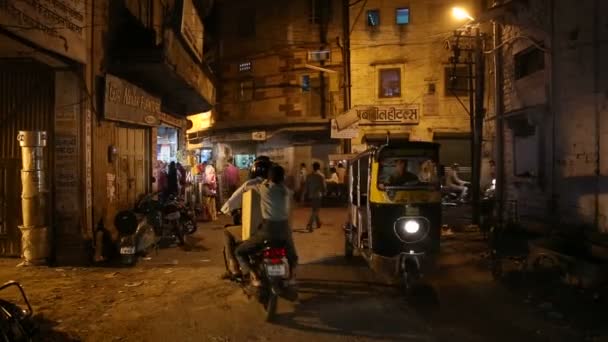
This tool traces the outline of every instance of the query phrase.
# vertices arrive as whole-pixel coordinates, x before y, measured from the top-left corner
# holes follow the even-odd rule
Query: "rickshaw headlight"
[[[420,225],[417,221],[413,220],[409,220],[405,222],[404,227],[405,231],[410,234],[414,234],[418,232],[420,229]]]

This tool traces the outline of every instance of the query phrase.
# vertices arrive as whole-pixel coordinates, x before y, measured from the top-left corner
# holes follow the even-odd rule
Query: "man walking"
[[[226,185],[226,189],[228,196],[231,196],[238,187],[240,182],[238,169],[233,163],[234,160],[232,156],[227,159],[227,164],[224,169],[223,174],[223,178]]]
[[[316,228],[320,228],[321,224],[319,217],[319,212],[321,207],[323,195],[325,194],[327,188],[324,176],[320,172],[320,164],[316,161],[313,165],[313,170],[310,175],[307,176],[304,190],[306,195],[311,199],[311,213],[307,227],[308,231],[312,232],[314,225],[316,225]]]

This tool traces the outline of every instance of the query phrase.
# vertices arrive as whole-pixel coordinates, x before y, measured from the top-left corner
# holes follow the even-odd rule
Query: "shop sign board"
[[[119,121],[142,125],[152,126],[156,126],[160,124],[161,104],[161,100],[147,93],[141,89],[123,80],[111,75],[106,75],[106,82],[104,108],[104,116],[106,119]]]
[[[350,126],[340,130],[338,128],[337,120],[333,119],[331,121],[331,139],[353,139],[359,136],[359,127],[358,123],[354,123]]]
[[[397,105],[356,106],[352,109],[336,118],[336,125],[338,129],[343,129],[350,126],[356,122],[362,125],[415,125],[419,123],[420,119],[420,104],[399,104]]]
[[[185,119],[179,118],[169,114],[165,113],[160,113],[160,121],[163,123],[167,124],[176,128],[186,128],[187,126],[187,122]]]
[[[203,45],[204,27],[201,19],[194,5],[193,0],[182,0],[182,13],[180,31],[182,37],[200,62],[202,61],[203,55]]]
[[[265,141],[266,139],[266,132],[264,131],[261,131],[257,132],[252,132],[252,140],[255,141]]]
[[[82,63],[87,63],[87,54],[84,31],[85,21],[85,0],[5,0],[0,2],[0,22],[6,30],[43,48]]]

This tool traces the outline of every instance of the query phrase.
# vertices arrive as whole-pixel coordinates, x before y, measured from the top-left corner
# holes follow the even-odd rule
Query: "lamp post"
[[[461,8],[456,7],[452,9],[452,15],[459,20],[468,20],[470,25],[464,34],[456,32],[456,42],[453,46],[454,51],[458,51],[452,59],[453,63],[459,63],[460,51],[468,50],[471,57],[467,62],[469,66],[469,113],[470,111],[472,145],[471,152],[472,165],[471,166],[472,174],[471,178],[472,192],[472,224],[480,225],[480,212],[481,196],[480,192],[481,164],[483,128],[483,123],[485,112],[484,106],[485,70],[485,60],[483,52],[484,35],[480,31],[479,25],[471,15],[465,10]],[[469,41],[469,47],[462,48],[460,44],[466,41]],[[474,26],[471,31],[471,26]]]

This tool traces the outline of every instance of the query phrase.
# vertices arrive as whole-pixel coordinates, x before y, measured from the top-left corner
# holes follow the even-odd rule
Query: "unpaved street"
[[[410,303],[406,303],[396,290],[375,279],[362,260],[345,261],[342,256],[343,240],[341,226],[346,215],[344,209],[323,209],[324,227],[310,234],[304,231],[307,208],[297,209],[294,231],[301,264],[299,275],[299,301],[294,304],[280,301],[278,321],[274,324],[265,323],[262,316],[262,308],[256,303],[247,299],[240,287],[218,279],[224,269],[221,253],[222,226],[226,219],[213,225],[203,224],[197,236],[203,240],[192,242],[198,246],[191,251],[174,249],[164,250],[130,269],[86,268],[16,268],[17,260],[3,260],[0,269],[0,280],[16,279],[22,282],[41,320],[47,340],[124,341],[548,341],[568,341],[579,340],[564,324],[547,320],[533,307],[493,282],[481,256],[484,247],[474,234],[459,234],[443,242],[443,255],[436,270],[426,278],[432,286]]]

